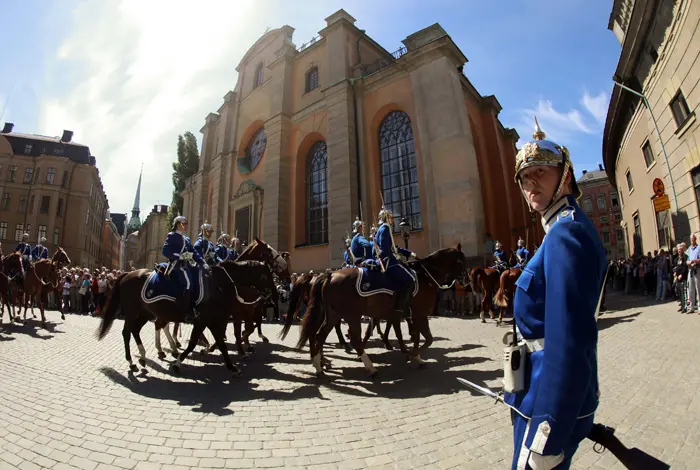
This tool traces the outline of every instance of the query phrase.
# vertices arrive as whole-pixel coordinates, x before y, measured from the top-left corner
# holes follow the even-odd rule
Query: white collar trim
[[[556,222],[555,216],[560,212],[562,208],[566,207],[569,203],[567,196],[566,195],[561,197],[561,198],[542,214],[541,223],[546,234],[555,221]]]

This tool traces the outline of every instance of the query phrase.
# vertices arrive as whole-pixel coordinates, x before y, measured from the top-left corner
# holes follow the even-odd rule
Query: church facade
[[[532,219],[512,177],[518,135],[514,129],[505,129],[497,118],[501,108],[495,96],[481,96],[462,72],[467,59],[438,23],[408,36],[398,51],[390,53],[355,26],[356,20],[342,9],[328,17],[318,37],[298,48],[292,43],[293,27],[286,26],[267,32],[249,49],[237,67],[238,79],[235,89],[227,93],[219,110],[205,118],[199,171],[189,179],[183,192],[184,214],[190,221],[190,236],[195,236],[202,222],[211,222],[217,235],[225,231],[249,243],[256,236],[281,251],[290,251],[294,271],[339,267],[343,261],[344,242],[357,215],[365,221],[367,233],[383,204],[395,214],[396,243],[403,244],[398,225],[403,216],[411,226],[409,248],[420,256],[460,242],[467,257],[481,258],[495,240],[500,240],[506,248],[515,248],[519,236],[533,245],[542,239],[542,229]]]

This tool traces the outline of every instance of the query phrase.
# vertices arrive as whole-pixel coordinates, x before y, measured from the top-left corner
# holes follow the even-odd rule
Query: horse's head
[[[71,264],[71,261],[62,247],[58,247],[56,251],[52,257],[52,263],[60,267]]]
[[[2,263],[3,271],[7,273],[13,270],[17,273],[25,274],[21,260],[21,256],[19,252],[14,252],[3,257]]]
[[[254,260],[248,260],[239,262],[229,261],[225,261],[219,265],[223,269],[228,280],[235,285],[252,287],[257,290],[260,295],[266,297],[276,292],[273,274],[269,266],[265,262]],[[227,284],[224,279],[222,283],[217,279],[217,284],[221,286]],[[216,275],[216,270],[212,272]]]
[[[241,255],[238,259],[249,260],[257,260],[266,263],[279,278],[286,280],[291,279],[288,260],[289,258],[289,253],[283,252],[283,254],[278,253],[275,249],[256,237],[254,241]]]
[[[419,262],[434,279],[442,285],[450,285],[457,281],[463,284],[467,282],[468,271],[466,257],[461,249],[461,245],[459,242],[456,247],[444,248],[433,253]]]

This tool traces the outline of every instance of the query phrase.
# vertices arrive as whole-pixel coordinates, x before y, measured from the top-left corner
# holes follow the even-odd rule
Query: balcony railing
[[[402,47],[397,50],[391,53],[391,59],[384,57],[381,58],[368,65],[362,65],[362,76],[367,76],[377,72],[395,63],[396,59],[397,60],[407,53],[406,47]]]

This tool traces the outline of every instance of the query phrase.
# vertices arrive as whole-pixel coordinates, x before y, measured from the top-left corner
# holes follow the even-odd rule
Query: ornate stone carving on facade
[[[264,189],[256,184],[250,179],[241,183],[236,193],[233,195],[232,200],[237,199],[249,193],[254,192],[258,192],[263,195]]]

